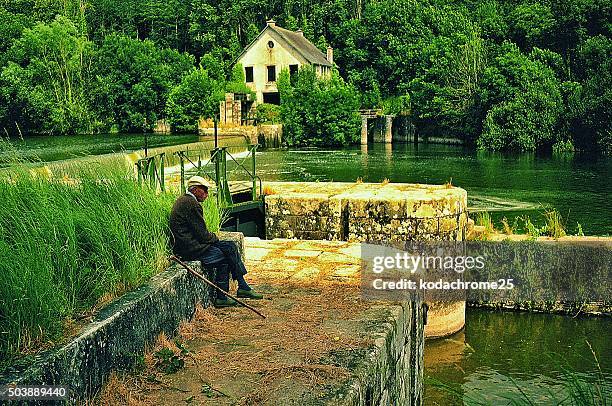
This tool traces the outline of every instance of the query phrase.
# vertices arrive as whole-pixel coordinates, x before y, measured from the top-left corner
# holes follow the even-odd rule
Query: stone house
[[[318,75],[329,75],[333,66],[333,49],[328,47],[326,56],[315,45],[305,38],[301,29],[295,32],[278,27],[274,20],[269,20],[266,27],[262,31],[245,49],[235,62],[242,64],[245,72],[246,83],[257,95],[257,103],[265,103],[280,104],[280,99],[277,87],[277,79],[280,72],[283,68],[287,68],[291,74],[295,74],[302,65],[312,65]]]

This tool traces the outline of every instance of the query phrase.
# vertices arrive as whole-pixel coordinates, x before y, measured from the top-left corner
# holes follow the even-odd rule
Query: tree
[[[571,130],[574,135],[576,145],[582,149],[597,149],[603,152],[612,153],[612,113],[610,107],[612,103],[612,40],[602,35],[598,35],[587,39],[582,46],[578,55],[579,62],[584,72],[583,82],[574,100],[572,112],[574,113],[572,117]]]
[[[172,89],[169,95],[166,107],[166,111],[169,122],[176,131],[192,131],[197,130],[197,123],[200,118],[212,118],[219,108],[219,101],[224,99],[223,83],[210,78],[208,72],[201,67],[193,70],[184,76],[180,84]]]
[[[540,46],[545,45],[556,23],[550,7],[544,4],[536,3],[530,4],[521,4],[514,8],[510,15],[511,29],[515,40],[523,49],[530,49],[535,46]]]
[[[15,42],[7,55],[8,64],[2,70],[0,76],[2,99],[10,101],[10,106],[6,114],[25,132],[31,132],[51,134],[62,134],[92,132],[95,128],[95,118],[89,104],[87,92],[91,77],[91,68],[93,49],[93,44],[82,35],[71,21],[64,17],[58,16],[51,24],[39,23],[30,29],[25,29],[21,38]]]
[[[559,86],[559,81],[552,69],[538,60],[534,60],[523,54],[514,43],[505,43],[498,55],[483,73],[483,84],[479,91],[479,98],[482,104],[482,110],[487,112],[483,124],[483,130],[477,142],[480,149],[529,151],[543,148],[548,148],[560,140],[557,131],[560,126],[563,110],[563,102]]]
[[[150,40],[142,41],[114,34],[106,37],[96,56],[95,70],[96,80],[93,97],[96,102],[95,107],[102,117],[107,118],[107,125],[118,124],[120,131],[141,131],[153,128],[157,120],[164,117],[165,107],[170,92],[181,80],[184,74],[193,70],[194,59],[192,56],[169,49],[160,49]]]
[[[345,83],[335,71],[330,78],[317,78],[315,71],[312,67],[307,66],[300,69],[295,80],[292,85],[287,69],[280,72],[278,85],[281,98],[281,117],[285,139],[288,145],[302,145],[333,146],[346,145],[356,142],[359,133],[360,119],[357,111],[359,107],[359,95],[353,86]]]

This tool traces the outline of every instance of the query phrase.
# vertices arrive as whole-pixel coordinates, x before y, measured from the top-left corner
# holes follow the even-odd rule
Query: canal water
[[[612,400],[612,320],[605,318],[573,318],[567,316],[468,309],[465,329],[451,337],[425,342],[425,405],[478,404],[556,405],[569,396],[572,388],[587,388],[600,399]],[[564,404],[605,404],[580,401],[576,403],[567,400]],[[439,388],[441,382],[449,388]]]
[[[261,152],[257,158],[257,173],[265,180],[294,181],[336,181],[353,182],[359,177],[365,182],[380,182],[387,178],[393,182],[429,183],[439,184],[449,182],[468,191],[468,204],[473,218],[476,211],[488,211],[492,216],[496,227],[501,228],[501,219],[506,217],[511,225],[516,217],[527,216],[536,224],[543,224],[543,211],[554,207],[561,213],[569,233],[577,233],[579,223],[585,234],[612,236],[612,158],[583,154],[548,155],[544,156],[533,154],[499,154],[473,151],[459,146],[401,144],[393,145],[375,144],[370,146],[366,151],[360,147],[327,150],[317,149],[269,150]],[[525,223],[521,219],[517,225],[520,230]]]

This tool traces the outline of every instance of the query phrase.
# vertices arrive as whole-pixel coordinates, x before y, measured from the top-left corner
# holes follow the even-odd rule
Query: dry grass
[[[263,195],[266,196],[277,194],[276,189],[275,191],[272,187],[268,185],[264,185],[263,190]]]
[[[325,321],[331,318],[335,320],[351,320],[359,311],[367,308],[359,299],[358,287],[330,281],[314,280],[306,283],[293,283],[286,281],[274,293],[274,301],[265,300],[253,303],[268,316],[265,321],[250,315],[246,309],[232,309],[220,310],[198,307],[191,322],[180,324],[178,338],[191,352],[185,360],[187,368],[184,373],[218,391],[216,382],[221,374],[228,379],[247,374],[256,385],[234,404],[249,405],[262,403],[273,396],[279,382],[287,378],[314,387],[349,377],[347,369],[319,363],[322,357],[334,350],[347,350],[363,347],[368,341],[347,332],[325,326]],[[102,405],[107,400],[131,405],[148,404],[157,404],[164,399],[164,389],[174,392],[182,390],[167,383],[164,375],[156,371],[154,354],[164,347],[179,352],[174,341],[162,334],[158,338],[157,343],[145,356],[145,370],[138,375],[126,375],[112,378],[100,397]],[[121,386],[132,388],[127,392],[123,389],[117,389]],[[144,377],[157,377],[152,382]],[[286,303],[292,303],[288,309]]]
[[[502,229],[503,233],[507,235],[511,235],[514,234],[514,227],[510,225],[506,217],[504,217],[501,221],[502,225]]]
[[[359,291],[359,277],[338,277],[333,274],[339,264],[320,262],[311,258],[299,259],[294,269],[288,270],[279,265],[269,265],[285,257],[283,249],[272,249],[264,261],[249,265],[249,281],[271,299],[250,302],[267,316],[264,321],[245,308],[216,309],[197,307],[192,322],[180,324],[177,339],[190,352],[184,356],[185,368],[172,375],[162,374],[155,366],[155,352],[167,347],[177,354],[180,350],[173,339],[160,335],[155,346],[148,351],[144,358],[144,370],[134,375],[121,375],[108,385],[113,388],[120,383],[131,389],[131,399],[120,390],[113,389],[112,397],[104,392],[98,399],[118,400],[122,404],[161,404],[189,402],[196,404],[223,404],[250,405],[273,402],[295,388],[323,392],[328,385],[334,385],[349,377],[350,371],[343,367],[331,365],[325,360],[335,351],[349,352],[369,346],[372,340],[361,331],[359,316],[372,303],[362,302]],[[322,272],[304,280],[293,276],[301,271],[314,266]]]
[[[150,405],[153,404],[147,401],[143,395],[134,390],[135,383],[135,378],[125,374],[119,374],[115,372],[112,372],[102,391],[96,399],[85,401],[82,405],[116,405],[137,406]]]

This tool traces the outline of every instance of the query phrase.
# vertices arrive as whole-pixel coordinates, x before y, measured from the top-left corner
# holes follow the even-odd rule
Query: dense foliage
[[[288,70],[281,71],[278,85],[281,99],[280,116],[283,123],[283,136],[288,145],[338,146],[353,143],[357,140],[361,123],[360,117],[357,111],[359,107],[359,95],[351,85],[347,85],[338,74],[332,74],[330,78],[324,77],[318,78],[313,68],[303,68],[291,79]]]
[[[263,27],[267,18],[275,18],[279,26],[300,30],[319,47],[333,46],[340,75],[358,89],[361,107],[397,110],[398,100],[410,102],[400,110],[410,112],[418,132],[458,137],[484,148],[523,150],[565,148],[612,150],[610,111],[612,76],[612,3],[605,0],[459,0],[327,0],[320,2],[290,2],[275,0],[220,0],[215,2],[180,0],[68,0],[56,3],[45,0],[0,0],[0,126],[11,132],[65,133],[105,130],[114,124],[121,130],[151,129],[154,119],[169,118],[183,129],[195,114],[207,115],[216,90],[231,76],[232,61]],[[205,101],[192,100],[184,106],[178,105],[206,90]],[[204,86],[211,79],[215,86]]]

